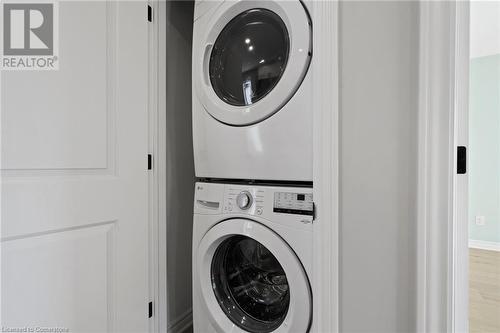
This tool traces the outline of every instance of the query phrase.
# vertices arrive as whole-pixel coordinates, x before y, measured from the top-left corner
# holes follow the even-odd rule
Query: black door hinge
[[[148,6],[147,12],[147,16],[148,22],[152,22],[153,17],[152,8],[149,4]]]
[[[148,166],[148,170],[152,170],[152,155],[150,154],[148,154],[147,160]]]
[[[148,305],[148,318],[151,318],[153,315],[153,302],[149,302]]]
[[[457,149],[457,174],[466,174],[467,168],[467,158],[466,147],[464,146],[458,146]]]
[[[313,201],[313,208],[312,215],[313,221],[316,220],[316,205]]]

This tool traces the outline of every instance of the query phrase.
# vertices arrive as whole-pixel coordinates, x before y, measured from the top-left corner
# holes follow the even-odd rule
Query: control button
[[[256,211],[257,216],[258,215],[261,215],[263,211],[262,208],[258,208]]]
[[[253,199],[251,194],[247,191],[243,191],[239,193],[236,199],[237,206],[241,209],[244,210],[248,209],[252,204]]]

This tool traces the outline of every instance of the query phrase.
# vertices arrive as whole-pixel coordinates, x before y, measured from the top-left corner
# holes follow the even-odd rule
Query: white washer
[[[311,188],[272,187],[207,183],[197,183],[195,191],[193,240],[193,316],[194,333],[260,332],[309,332],[312,318],[312,297],[309,279],[312,268],[312,235],[313,205]]]
[[[214,1],[202,0],[195,3],[192,70],[193,92],[193,133],[196,177],[207,178],[312,181],[312,97],[310,64],[312,55],[312,28],[306,4],[298,0],[288,1],[259,1],[239,0]]]

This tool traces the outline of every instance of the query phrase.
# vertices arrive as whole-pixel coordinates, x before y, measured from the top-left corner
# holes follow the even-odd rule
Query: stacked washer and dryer
[[[312,194],[312,89],[311,85],[312,27],[307,3],[300,1],[242,0],[210,1],[195,1],[193,41],[193,135],[196,175],[198,179],[195,190],[193,240],[193,311],[194,333],[227,332],[309,332],[312,320],[312,295],[310,282],[312,269],[312,225],[314,208]]]

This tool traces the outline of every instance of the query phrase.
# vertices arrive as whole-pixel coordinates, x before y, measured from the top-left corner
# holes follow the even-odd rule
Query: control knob
[[[243,191],[239,193],[236,199],[236,203],[239,208],[243,210],[246,210],[251,207],[253,200],[251,193],[250,193],[247,191]]]

